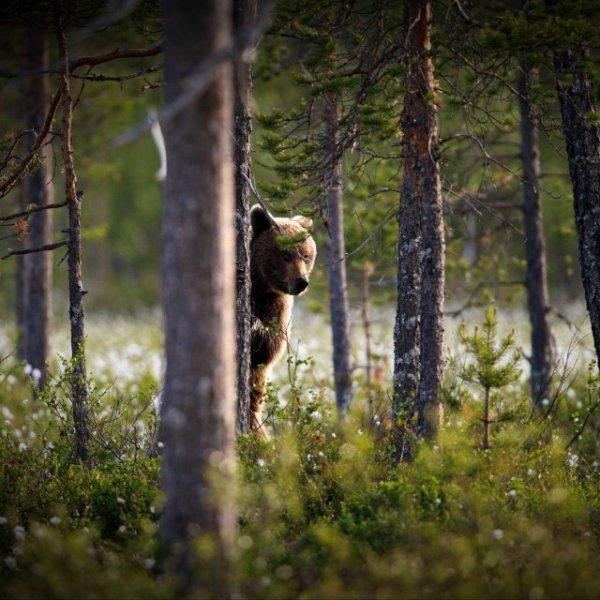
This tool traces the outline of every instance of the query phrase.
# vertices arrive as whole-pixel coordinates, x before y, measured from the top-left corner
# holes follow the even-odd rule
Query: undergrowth
[[[483,393],[472,381],[477,357],[464,354],[449,361],[444,397],[447,410],[435,441],[420,441],[411,463],[395,464],[390,446],[390,422],[384,410],[372,416],[366,409],[367,390],[358,390],[354,410],[340,423],[324,389],[306,387],[296,367],[311,360],[290,357],[290,380],[284,392],[271,385],[264,413],[272,438],[266,443],[249,434],[238,439],[238,485],[239,529],[231,569],[231,586],[236,596],[254,598],[595,598],[600,597],[600,478],[597,418],[590,412],[599,396],[595,368],[568,381],[538,410],[530,410],[527,383],[513,380],[495,388],[493,402],[496,413],[487,449],[481,448]],[[68,401],[67,364],[42,392],[34,395],[22,365],[8,359],[0,364],[1,421],[0,426],[0,598],[176,598],[174,584],[161,570],[158,532],[161,504],[158,448],[155,437],[155,387],[147,380],[128,393],[109,387],[91,390],[92,470],[82,467],[73,456],[73,427]]]

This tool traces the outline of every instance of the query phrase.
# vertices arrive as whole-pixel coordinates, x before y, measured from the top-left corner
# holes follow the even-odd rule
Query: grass
[[[446,410],[437,439],[419,444],[412,463],[395,464],[390,447],[388,409],[390,312],[382,311],[373,322],[374,351],[379,369],[373,380],[374,415],[367,410],[364,371],[356,370],[357,390],[355,405],[344,422],[337,421],[332,403],[328,331],[319,315],[298,314],[289,359],[280,361],[266,406],[273,437],[266,443],[247,435],[238,440],[239,463],[237,488],[240,528],[232,561],[231,586],[237,596],[253,598],[395,598],[595,598],[600,596],[600,514],[599,420],[592,414],[582,434],[570,444],[598,396],[598,378],[578,346],[567,353],[572,366],[563,371],[564,386],[548,406],[549,415],[530,415],[527,375],[496,390],[506,418],[492,426],[490,450],[481,450],[483,392],[461,377],[469,358],[453,323],[448,323],[449,357],[445,390]],[[172,581],[161,571],[158,526],[161,507],[159,460],[151,453],[161,370],[161,321],[155,312],[136,319],[100,318],[88,322],[88,363],[93,374],[93,452],[97,467],[89,472],[73,459],[73,434],[66,383],[68,361],[55,361],[51,383],[42,395],[34,396],[24,366],[8,356],[0,365],[0,598],[52,598],[177,597]],[[363,365],[360,326],[355,326],[356,364]],[[11,337],[0,332],[0,355],[7,356]],[[507,334],[506,322],[519,325],[514,317],[500,319],[499,338]],[[57,349],[69,347],[65,331],[54,336]],[[516,345],[524,344],[525,327],[517,327]],[[565,334],[562,348],[574,347]],[[525,359],[518,366],[526,373]]]

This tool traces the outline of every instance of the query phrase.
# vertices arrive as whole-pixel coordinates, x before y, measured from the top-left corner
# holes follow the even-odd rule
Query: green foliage
[[[412,463],[395,464],[389,445],[388,419],[371,419],[357,403],[342,423],[328,398],[329,380],[312,377],[314,359],[289,355],[286,380],[270,386],[264,414],[272,439],[266,443],[249,434],[238,439],[238,500],[240,525],[231,566],[232,586],[242,598],[311,597],[537,597],[594,598],[600,593],[597,577],[600,535],[599,451],[596,434],[585,435],[564,453],[579,398],[596,398],[598,384],[593,365],[589,377],[583,376],[565,403],[563,417],[543,422],[508,421],[497,433],[489,453],[478,452],[473,427],[479,422],[470,407],[482,401],[472,395],[448,409],[436,441],[419,443]],[[161,571],[157,523],[160,512],[159,460],[147,455],[153,439],[152,426],[141,409],[144,395],[93,386],[93,470],[88,470],[74,460],[67,387],[68,365],[35,400],[22,367],[9,359],[0,364],[3,373],[12,375],[11,383],[3,382],[3,420],[0,424],[0,574],[3,590],[9,597],[176,597],[175,588]],[[498,367],[513,356],[513,348],[493,335],[496,319],[491,309],[472,346],[477,385],[506,384],[510,377]],[[506,405],[518,403],[521,390],[503,386]],[[456,379],[468,361],[460,355],[448,371]],[[480,354],[486,357],[486,369],[477,358]],[[359,390],[356,397],[366,397],[368,390]],[[576,414],[584,416],[586,402]]]
[[[485,389],[502,388],[518,379],[521,373],[518,366],[521,356],[520,352],[515,346],[514,330],[510,332],[505,338],[497,341],[497,310],[493,304],[487,309],[481,332],[477,326],[471,335],[467,334],[465,328],[461,328],[461,340],[469,354],[473,356],[474,361],[463,368],[461,375],[464,380],[479,385]]]

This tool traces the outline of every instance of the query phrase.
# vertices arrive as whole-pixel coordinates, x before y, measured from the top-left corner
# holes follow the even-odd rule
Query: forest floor
[[[390,438],[389,421],[393,310],[377,308],[371,312],[372,366],[370,389],[366,389],[365,334],[359,311],[352,313],[356,394],[353,410],[341,423],[335,415],[331,385],[331,346],[326,318],[298,305],[287,357],[278,364],[265,411],[271,438],[266,444],[248,435],[239,440],[236,490],[240,528],[231,567],[230,595],[253,598],[439,598],[600,598],[600,423],[596,413],[600,387],[581,307],[573,306],[568,318],[581,329],[556,321],[557,348],[561,359],[553,394],[541,414],[531,412],[526,358],[513,358],[522,374],[493,392],[497,418],[492,429],[492,448],[482,451],[481,388],[465,380],[465,367],[477,360],[461,342],[461,319],[447,320],[448,375],[444,390],[445,412],[436,440],[416,443],[413,462],[397,464]],[[0,598],[54,597],[58,598],[177,597],[172,581],[161,570],[158,530],[161,503],[159,459],[154,455],[156,417],[163,366],[160,311],[148,311],[133,318],[105,314],[87,320],[87,359],[91,377],[93,470],[84,469],[73,457],[73,433],[68,390],[68,331],[59,326],[53,340],[55,354],[63,356],[52,364],[50,384],[44,392],[33,393],[28,367],[11,357],[12,332],[0,331],[0,534]],[[497,342],[515,330],[514,348],[527,348],[528,325],[525,314],[515,311],[498,315]],[[210,589],[210,575],[204,568],[212,551],[209,539],[199,542],[199,581]],[[483,309],[462,314],[467,335],[485,318]]]

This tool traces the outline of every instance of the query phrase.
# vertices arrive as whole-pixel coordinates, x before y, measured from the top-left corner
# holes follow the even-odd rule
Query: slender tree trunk
[[[234,118],[234,138],[236,210],[237,296],[236,314],[237,318],[237,432],[248,433],[251,428],[250,389],[250,351],[252,318],[250,297],[251,289],[250,266],[250,191],[242,173],[251,179],[251,149],[252,115],[251,111],[252,91],[252,64],[240,57],[234,65],[234,87],[235,95]],[[256,0],[234,0],[234,22],[236,33],[242,28],[251,25],[255,18],[256,10]]]
[[[484,428],[483,441],[483,449],[486,450],[490,448],[490,435],[491,431],[490,408],[490,395],[491,391],[489,387],[485,389],[484,408],[484,413],[483,424]]]
[[[396,419],[400,417],[409,421],[417,414],[417,435],[430,432],[434,425],[432,412],[437,403],[437,393],[443,377],[444,233],[438,150],[437,115],[433,100],[435,93],[432,64],[429,58],[431,6],[429,0],[410,0],[408,4],[405,101],[402,122],[404,150],[404,173],[401,204],[399,213],[398,270],[398,294],[394,341],[395,355],[393,412]]]
[[[89,465],[89,460],[88,391],[85,354],[85,316],[83,302],[83,296],[87,293],[82,284],[81,212],[82,195],[75,190],[77,182],[73,159],[72,132],[72,114],[73,106],[70,85],[67,48],[62,16],[58,20],[57,33],[61,67],[61,80],[62,92],[61,99],[63,112],[62,123],[62,141],[61,145],[65,182],[65,196],[68,208],[68,230],[69,234],[68,249],[69,312],[70,322],[72,363],[71,387],[76,444],[76,455],[80,460]]]
[[[228,478],[234,458],[235,408],[235,302],[234,165],[231,135],[233,128],[233,76],[227,63],[220,67],[206,90],[167,123],[165,133],[168,166],[165,193],[162,264],[165,329],[166,371],[163,391],[161,437],[164,444],[163,463],[163,485],[165,503],[161,526],[162,537],[169,555],[169,566],[175,570],[185,591],[192,592],[199,586],[207,585],[209,596],[227,595],[224,560],[235,530],[236,520],[230,492],[214,487]],[[166,104],[172,104],[186,89],[186,78],[203,60],[231,44],[233,5],[225,0],[190,3],[185,0],[165,1],[165,60]],[[200,562],[193,543],[201,536],[207,536],[214,544],[215,555]]]
[[[29,281],[28,272],[28,261],[29,255],[25,254],[16,256],[16,274],[15,297],[17,339],[17,356],[20,360],[27,361],[26,346],[26,337],[28,306],[29,297],[28,288]],[[19,202],[21,210],[25,210],[27,206],[29,191],[28,192],[29,183],[28,178],[24,178],[21,182],[19,188]],[[30,246],[28,237],[23,242],[23,247],[27,248]]]
[[[549,395],[555,359],[554,341],[548,317],[550,307],[546,273],[546,258],[541,197],[541,175],[538,136],[538,118],[535,108],[530,101],[530,88],[538,81],[537,71],[529,67],[523,58],[521,64],[521,73],[518,83],[521,124],[521,153],[523,173],[522,181],[526,263],[526,286],[529,316],[531,327],[531,384],[533,404],[537,405],[541,400]]]
[[[584,52],[568,51],[555,58],[555,67],[557,74],[557,86],[560,102],[569,168],[573,188],[575,221],[578,238],[580,264],[587,309],[589,314],[596,353],[600,364],[600,168],[600,126],[590,115],[598,114],[589,77],[582,67]]]
[[[349,328],[349,312],[347,286],[342,187],[343,183],[342,166],[337,143],[339,135],[339,106],[336,98],[328,96],[325,100],[325,117],[327,133],[327,159],[331,161],[330,179],[326,193],[329,237],[328,244],[328,272],[330,296],[330,308],[333,350],[334,381],[337,407],[341,414],[345,413],[352,399],[352,373]]]
[[[372,423],[374,415],[374,400],[375,394],[372,388],[373,382],[373,360],[370,315],[370,278],[373,273],[373,265],[370,263],[365,263],[363,267],[362,312],[361,310],[365,340],[365,362],[367,398],[369,418]]]
[[[22,332],[23,340],[23,358],[42,375],[37,382],[37,386],[44,387],[46,380],[46,364],[48,359],[52,306],[52,256],[50,252],[39,252],[24,256],[25,260],[24,308],[25,312]],[[33,30],[28,40],[28,62],[32,71],[38,71],[41,75],[31,76],[27,99],[27,128],[32,132],[29,137],[33,140],[42,127],[46,116],[49,94],[49,76],[44,71],[48,69],[49,57],[47,39],[45,32]],[[53,203],[52,166],[52,152],[49,145],[43,145],[39,152],[39,167],[27,177],[25,204],[47,205]],[[52,210],[43,210],[32,215],[29,225],[28,242],[29,247],[40,247],[52,243]]]

